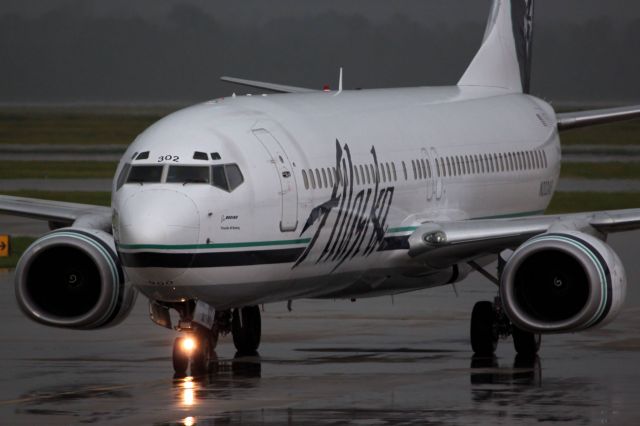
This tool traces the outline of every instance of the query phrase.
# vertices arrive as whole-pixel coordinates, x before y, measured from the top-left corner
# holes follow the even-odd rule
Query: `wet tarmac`
[[[528,361],[516,358],[510,341],[501,342],[496,358],[473,359],[467,341],[469,317],[474,301],[492,299],[495,287],[475,275],[458,286],[460,297],[449,287],[386,298],[356,301],[296,301],[289,313],[285,304],[265,305],[263,315],[263,340],[259,356],[237,358],[229,338],[222,339],[217,351],[219,360],[214,371],[202,377],[173,378],[170,356],[174,332],[155,326],[147,319],[146,302],[141,296],[133,314],[119,327],[96,331],[67,331],[42,327],[27,320],[15,306],[11,271],[0,272],[0,424],[55,424],[256,425],[304,424],[338,425],[549,424],[638,424],[640,417],[640,291],[635,284],[640,276],[640,265],[637,261],[638,232],[613,236],[610,240],[627,266],[630,284],[628,302],[618,320],[604,329],[573,335],[544,337],[540,358]]]

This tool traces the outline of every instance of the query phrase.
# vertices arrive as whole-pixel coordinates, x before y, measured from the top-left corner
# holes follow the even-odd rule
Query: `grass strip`
[[[26,237],[18,236],[16,237],[12,237],[10,241],[10,255],[7,257],[0,257],[0,268],[15,268],[19,259],[22,254],[26,249],[36,238],[30,237]]]
[[[0,144],[105,144],[128,145],[145,129],[162,117],[164,113],[158,112],[136,113],[125,110],[112,112],[49,111],[16,109],[16,110],[0,110]]]
[[[640,144],[640,120],[630,120],[621,122],[584,128],[565,131],[561,133],[561,140],[563,145],[635,145]]]
[[[7,191],[2,193],[1,195],[34,198],[49,200],[87,204],[105,206],[110,206],[111,200],[111,192],[88,192],[82,191],[70,192],[48,191],[26,190],[22,190],[20,191]]]
[[[609,162],[607,163],[563,163],[561,171],[561,178],[599,179],[628,179],[635,180],[640,179],[640,162]]]
[[[640,193],[612,193],[590,192],[557,192],[554,196],[546,214],[551,214],[574,213],[590,211],[611,210],[634,208],[640,208]]]
[[[110,179],[114,176],[117,166],[116,162],[63,161],[4,161],[0,163],[0,179],[76,179],[97,178]]]

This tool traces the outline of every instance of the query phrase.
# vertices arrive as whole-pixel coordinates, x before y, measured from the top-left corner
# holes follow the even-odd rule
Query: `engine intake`
[[[134,304],[137,294],[133,287],[127,284],[114,247],[113,237],[103,231],[72,228],[64,228],[49,233],[34,242],[25,252],[18,263],[15,276],[16,296],[19,305],[26,315],[37,322],[51,326],[78,329],[93,329],[115,325],[123,320],[130,312]]]
[[[516,326],[522,329],[538,333],[557,333],[578,331],[605,324],[616,316],[624,300],[626,291],[626,277],[623,265],[616,253],[604,242],[590,235],[578,232],[548,233],[532,238],[517,249],[507,263],[502,275],[501,286],[501,297],[507,315]]]

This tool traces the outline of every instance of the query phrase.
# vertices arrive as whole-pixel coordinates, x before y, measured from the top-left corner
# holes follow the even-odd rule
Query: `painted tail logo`
[[[331,198],[311,211],[301,233],[302,236],[310,227],[319,222],[317,229],[309,244],[292,268],[295,268],[311,256],[316,256],[315,263],[335,262],[334,271],[347,260],[359,256],[368,256],[383,245],[386,228],[386,221],[393,199],[394,187],[380,188],[380,174],[375,147],[371,149],[374,169],[372,178],[376,186],[362,189],[354,195],[354,167],[348,145],[344,145],[345,159],[340,142],[336,139],[336,169],[338,176],[334,183]],[[333,224],[327,241],[321,251],[315,250],[321,236],[326,237],[329,228],[325,227],[331,218]]]

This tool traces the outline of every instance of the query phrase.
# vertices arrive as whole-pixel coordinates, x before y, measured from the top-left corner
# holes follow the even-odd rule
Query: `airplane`
[[[220,336],[230,334],[239,353],[253,353],[259,348],[261,335],[260,305],[306,298],[353,299],[390,295],[455,284],[477,271],[496,284],[496,299],[476,303],[471,316],[470,337],[473,352],[483,355],[494,354],[499,339],[512,336],[517,353],[532,356],[539,351],[542,334],[571,333],[605,325],[617,315],[624,300],[627,280],[622,262],[606,241],[607,234],[640,228],[640,209],[544,215],[557,186],[561,164],[560,131],[640,117],[640,106],[557,114],[549,103],[530,95],[534,0],[494,0],[482,45],[456,86],[360,90],[337,90],[319,90],[226,77],[225,81],[268,90],[270,94],[224,97],[169,114],[140,134],[125,152],[115,173],[110,207],[5,196],[0,196],[0,212],[50,221],[51,231],[35,241],[23,254],[15,270],[16,299],[24,314],[33,320],[48,326],[87,330],[117,325],[130,313],[139,292],[148,298],[151,321],[180,332],[173,345],[173,366],[176,374],[205,370]],[[497,273],[487,269],[497,260]]]

